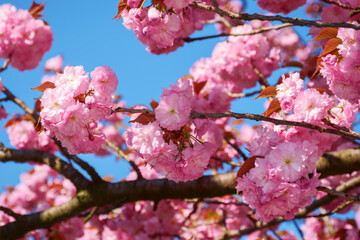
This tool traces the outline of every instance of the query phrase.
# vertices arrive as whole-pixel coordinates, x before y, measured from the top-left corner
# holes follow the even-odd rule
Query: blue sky
[[[216,43],[225,39],[214,39],[189,43],[175,52],[165,55],[153,55],[147,52],[144,46],[138,41],[133,33],[123,27],[122,20],[117,21],[112,19],[117,12],[117,1],[76,1],[64,0],[62,1],[48,1],[43,12],[44,18],[52,28],[54,40],[51,50],[44,55],[43,59],[35,70],[21,72],[10,67],[0,75],[5,86],[17,96],[25,101],[30,107],[34,107],[34,98],[39,97],[40,93],[30,89],[39,85],[44,72],[43,68],[46,60],[59,54],[63,54],[65,65],[83,65],[86,72],[91,72],[95,67],[106,65],[111,67],[118,76],[119,84],[116,93],[121,94],[128,105],[143,104],[148,105],[152,99],[159,100],[163,88],[166,88],[180,77],[188,73],[191,66],[202,57],[209,57]],[[118,180],[124,177],[129,170],[127,163],[120,161],[114,162],[115,157],[98,158],[88,155],[82,157],[94,165],[101,175],[113,175]],[[5,186],[17,184],[19,180],[19,174],[31,167],[25,164],[0,163],[0,192]],[[239,100],[233,104],[232,111],[238,112],[263,113],[263,100]],[[18,8],[28,9],[33,1],[29,0],[14,0],[9,2]],[[203,31],[196,33],[192,36],[204,36],[217,33],[214,26],[206,26]],[[8,114],[22,113],[21,109],[11,103],[5,103]],[[10,146],[5,130],[0,128],[0,141],[4,142],[6,146]],[[249,0],[248,10],[252,12],[264,12],[254,5],[255,1]],[[301,31],[304,38],[306,38],[307,28],[297,28],[297,31]],[[293,16],[302,16],[300,11],[296,11]],[[274,75],[274,79],[278,79],[279,74]],[[5,121],[1,120],[0,126],[4,125]],[[0,0],[0,4],[6,2]],[[0,60],[1,65],[4,60]]]

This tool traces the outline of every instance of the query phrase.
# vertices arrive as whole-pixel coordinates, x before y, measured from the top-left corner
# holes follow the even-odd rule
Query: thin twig
[[[93,208],[88,215],[84,218],[83,222],[85,223],[89,221],[96,212],[98,208],[97,206]]]
[[[8,59],[7,58],[3,65],[0,69],[0,73],[1,72],[7,69],[8,66],[11,60],[10,56]]]
[[[107,145],[114,151],[116,152],[119,157],[125,159],[132,167],[137,174],[138,178],[138,180],[144,179],[139,168],[138,167],[135,163],[134,161],[130,160],[126,154],[118,147],[113,143],[107,140],[106,141]]]
[[[217,13],[221,16],[227,16],[234,19],[244,20],[249,21],[253,20],[268,21],[279,21],[283,23],[290,23],[294,25],[301,26],[312,26],[321,28],[328,27],[332,27],[351,28],[356,30],[360,30],[360,25],[351,24],[347,23],[327,23],[319,21],[314,21],[297,18],[284,17],[279,15],[271,16],[262,15],[258,14],[236,13],[230,11],[226,11],[216,7],[204,4],[200,2],[195,2],[191,5],[197,8],[206,10]]]
[[[255,64],[251,64],[253,65],[253,69],[255,73],[259,78],[260,79],[259,81],[263,89],[264,88],[269,87],[270,85],[267,80],[264,76],[254,65]]]
[[[91,178],[94,182],[103,182],[102,178],[100,176],[93,167],[86,162],[80,158],[78,156],[69,154],[68,150],[64,147],[62,145],[60,141],[54,137],[52,139],[56,144],[59,148],[63,155],[69,159],[71,159],[78,165],[88,173]]]
[[[295,218],[293,221],[292,221],[295,227],[299,233],[301,237],[301,239],[304,239],[304,235],[297,222]]]
[[[246,97],[253,96],[257,94],[261,93],[261,90],[257,91],[256,91],[249,93],[235,93],[227,92],[227,95],[234,98],[241,98]]]
[[[355,203],[352,201],[348,201],[340,205],[334,209],[325,213],[317,215],[309,216],[304,216],[304,218],[309,218],[313,217],[318,218],[326,217],[334,214],[343,209],[349,205]]]
[[[222,163],[229,164],[230,166],[237,167],[241,167],[241,164],[235,163],[231,161],[229,161],[216,157],[212,156],[211,158],[217,161],[224,162]]]
[[[320,186],[316,188],[318,191],[322,191],[334,196],[345,198],[350,200],[354,202],[359,202],[360,200],[360,196],[355,196],[347,194],[348,193],[340,192],[321,186]]]
[[[214,38],[223,37],[233,36],[236,37],[243,36],[254,35],[266,32],[273,30],[278,30],[284,28],[293,26],[293,24],[287,23],[285,24],[279,25],[257,29],[247,33],[234,34],[228,33],[224,33],[213,35],[206,36],[202,37],[194,38],[185,38],[184,41],[187,42],[192,42],[200,40],[210,39]]]
[[[13,94],[4,86],[3,87],[3,92],[7,97],[9,99],[12,101],[25,111],[25,113],[26,113],[32,116],[37,123],[39,116],[29,107],[20,99],[18,98]]]
[[[18,214],[11,210],[11,209],[1,206],[0,207],[0,211],[2,211],[6,213],[8,215],[13,217],[17,220],[21,218],[23,216],[20,214]]]
[[[319,126],[311,124],[304,122],[298,122],[272,118],[261,115],[256,114],[244,113],[236,113],[228,111],[230,112],[218,113],[204,113],[192,112],[190,116],[192,118],[215,118],[213,119],[228,117],[232,117],[238,119],[246,119],[258,121],[263,121],[270,122],[276,125],[282,125],[302,127],[310,129],[317,131],[321,133],[329,133],[349,138],[354,139],[360,140],[360,134],[351,130],[346,131],[339,129],[333,129]],[[112,110],[112,113],[118,112],[141,113],[154,114],[154,112],[148,109],[132,109],[119,107]]]
[[[282,237],[278,235],[275,231],[275,229],[274,231],[271,227],[270,230],[279,240],[284,240],[281,238]]]
[[[226,138],[224,138],[227,143],[234,148],[243,159],[244,161],[248,159],[248,158],[244,152],[235,144],[232,144],[229,139],[225,137]]]
[[[93,167],[92,167],[87,163],[78,157],[74,155],[70,155],[67,150],[67,149],[62,146],[60,140],[59,142],[56,138],[52,138],[52,139],[56,144],[59,148],[62,153],[68,158],[71,159],[86,171],[87,171],[93,181],[98,182],[102,181],[101,177],[99,176]],[[4,86],[3,92],[5,93],[8,98],[22,108],[25,112],[33,117],[34,121],[38,123],[38,124],[42,124],[37,120],[39,119],[39,115],[29,107],[20,99],[18,98],[13,94]]]
[[[340,3],[341,2],[336,1],[326,0],[319,0],[321,1],[328,4],[333,4],[345,9],[349,9],[352,10],[355,9],[350,6],[345,5]]]

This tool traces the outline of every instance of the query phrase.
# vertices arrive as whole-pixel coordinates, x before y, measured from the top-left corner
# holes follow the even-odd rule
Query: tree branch
[[[114,151],[115,151],[118,156],[118,157],[122,158],[129,163],[137,174],[138,179],[143,179],[143,177],[140,170],[137,165],[136,165],[134,161],[130,160],[124,152],[117,146],[113,143],[107,140],[106,141],[107,145]]]
[[[245,113],[233,113],[235,112],[230,112],[218,113],[204,113],[192,112],[190,116],[192,118],[215,118],[213,119],[228,117],[232,117],[238,119],[246,119],[258,121],[263,121],[270,122],[276,125],[283,125],[303,127],[317,131],[321,133],[329,133],[342,136],[348,138],[360,140],[360,134],[351,130],[335,129],[324,127],[319,126],[311,124],[304,122],[299,122],[277,119],[267,117],[262,115]],[[112,110],[112,113],[118,112],[141,113],[154,114],[154,112],[148,109],[132,109],[119,107]]]
[[[209,39],[221,37],[225,37],[232,36],[236,37],[243,36],[254,35],[266,32],[273,30],[278,30],[284,28],[293,26],[293,24],[287,23],[285,24],[272,26],[270,27],[266,27],[258,29],[252,31],[247,33],[235,34],[224,33],[213,35],[201,37],[193,38],[185,38],[184,41],[187,42],[192,42],[196,41]]]
[[[27,149],[20,150],[10,149],[4,149],[0,151],[0,162],[6,162],[13,161],[19,163],[24,163],[31,162],[43,164],[47,165],[67,178],[75,185],[77,189],[83,189],[87,188],[90,182],[80,173],[69,164],[57,157],[49,153],[37,150]]]
[[[59,148],[63,155],[70,159],[71,159],[81,167],[89,174],[93,181],[102,181],[101,177],[99,176],[93,167],[89,165],[89,164],[78,157],[74,155],[70,155],[67,150],[67,149],[62,146],[60,140],[59,142],[56,138],[52,138],[52,139]],[[20,99],[18,98],[14,95],[4,86],[3,92],[6,94],[7,98],[8,98],[19,106],[28,114],[32,116],[36,123],[41,124],[39,121],[39,115],[29,107]]]
[[[8,215],[16,219],[16,220],[20,218],[21,217],[23,216],[21,215],[16,213],[10,209],[2,206],[0,206],[0,211],[2,211],[6,213]]]
[[[35,229],[48,227],[57,222],[73,217],[77,216],[82,212],[93,207],[117,203],[121,198],[121,203],[132,202],[143,200],[159,201],[163,199],[179,199],[208,198],[235,194],[236,190],[232,186],[236,177],[236,172],[222,174],[209,176],[204,176],[194,181],[176,183],[165,179],[148,180],[144,179],[132,181],[113,183],[104,182],[94,183],[87,183],[80,187],[81,190],[77,193],[76,197],[69,202],[62,205],[48,209],[44,211],[20,217],[21,218],[0,228],[0,239],[7,237],[14,238],[22,236],[27,232]],[[8,152],[0,152],[0,160],[7,159],[7,162],[11,160],[7,154],[14,153],[13,159],[17,162],[25,162],[30,159],[47,164],[55,169],[61,169],[58,164],[48,164],[48,160],[38,157],[34,157],[40,154],[48,154],[40,151],[30,150],[8,150]],[[320,177],[338,174],[344,174],[343,169],[336,169],[337,164],[330,160],[324,159],[319,159],[327,164],[319,164],[318,172],[322,173]],[[303,218],[309,213],[322,206],[331,202],[335,197],[329,195],[315,201],[303,211],[297,215],[297,218]],[[269,223],[258,223],[253,227],[240,231],[236,231],[236,236],[250,233],[259,229],[267,227],[284,221],[284,219],[280,218],[274,220]],[[360,177],[357,177],[336,188],[337,192],[345,192],[354,188],[360,185]],[[353,170],[360,169],[360,154],[360,150],[353,150],[357,152],[349,156],[354,160],[353,165],[348,164],[348,172],[352,172]],[[345,157],[350,155],[345,154],[347,150],[339,151],[338,157]],[[72,175],[78,175],[77,170],[71,169]],[[346,159],[339,159],[339,161],[350,162]],[[323,158],[325,158],[336,153],[330,153]],[[63,170],[64,176],[70,175]],[[60,165],[69,165],[61,161]],[[355,155],[359,157],[355,160]]]
[[[202,9],[217,13],[221,16],[226,16],[235,19],[250,21],[252,20],[269,21],[279,21],[283,23],[288,23],[299,26],[312,26],[321,28],[328,27],[332,27],[351,28],[356,30],[360,30],[360,25],[357,25],[345,23],[327,23],[319,21],[303,20],[305,19],[285,17],[279,15],[271,16],[267,16],[258,14],[236,13],[230,11],[226,11],[216,7],[209,5],[204,4],[200,2],[195,2],[191,5],[197,8]]]

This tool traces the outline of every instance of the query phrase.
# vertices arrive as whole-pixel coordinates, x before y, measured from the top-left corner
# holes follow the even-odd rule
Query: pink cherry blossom
[[[56,56],[47,60],[45,64],[45,71],[49,72],[52,71],[56,73],[58,72],[58,73],[62,72],[63,68],[63,56],[61,55],[57,55],[59,56]]]
[[[284,0],[258,0],[258,4],[260,7],[273,13],[278,13],[283,12],[281,13],[287,14],[292,11],[305,4],[306,2],[306,0],[293,1],[289,2]]]
[[[25,10],[18,10],[13,6],[9,4],[0,5],[0,22],[2,22],[0,29],[0,58],[8,58],[11,53],[11,60],[10,65],[15,68],[21,71],[35,68],[43,57],[44,53],[50,49],[52,42],[52,29],[41,20],[33,18],[29,12]]]

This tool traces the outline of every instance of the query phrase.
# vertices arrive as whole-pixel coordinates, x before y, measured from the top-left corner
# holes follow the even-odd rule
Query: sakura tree
[[[130,107],[116,91],[122,76],[105,63],[92,69],[86,69],[82,66],[64,65],[64,56],[58,55],[47,60],[44,67],[46,73],[41,83],[34,81],[33,92],[40,91],[41,95],[33,100],[33,108],[28,105],[8,87],[10,79],[0,78],[0,119],[6,119],[4,126],[11,144],[0,143],[0,162],[32,163],[32,169],[20,175],[21,182],[16,186],[10,187],[0,195],[0,239],[239,239],[246,235],[246,239],[360,239],[360,177],[358,173],[360,169],[359,134],[357,130],[360,102],[360,31],[359,18],[360,0],[321,0],[310,1],[258,0],[256,4],[263,9],[263,14],[247,14],[247,5],[254,2],[231,0],[178,1],[170,0],[122,0],[114,8],[114,21],[130,30],[151,54],[169,54],[192,43],[222,37],[209,55],[197,61],[169,86],[165,86],[158,101],[140,102]],[[0,73],[4,73],[11,68],[21,71],[36,69],[53,42],[53,30],[42,14],[45,4],[33,3],[29,10],[23,10],[9,4],[0,5],[0,57],[3,63]],[[104,156],[113,155],[131,165],[132,171],[119,182],[101,174],[85,159],[88,154],[95,154],[100,161]],[[255,110],[257,114],[242,112],[232,106],[249,98],[248,105],[266,98],[265,109]],[[201,31],[205,25],[214,25],[219,34],[194,37],[193,33]],[[312,41],[303,41],[294,26],[302,26],[312,37]],[[305,18],[293,18],[286,15],[301,7],[307,13]],[[19,112],[8,112],[10,102],[18,106]]]

